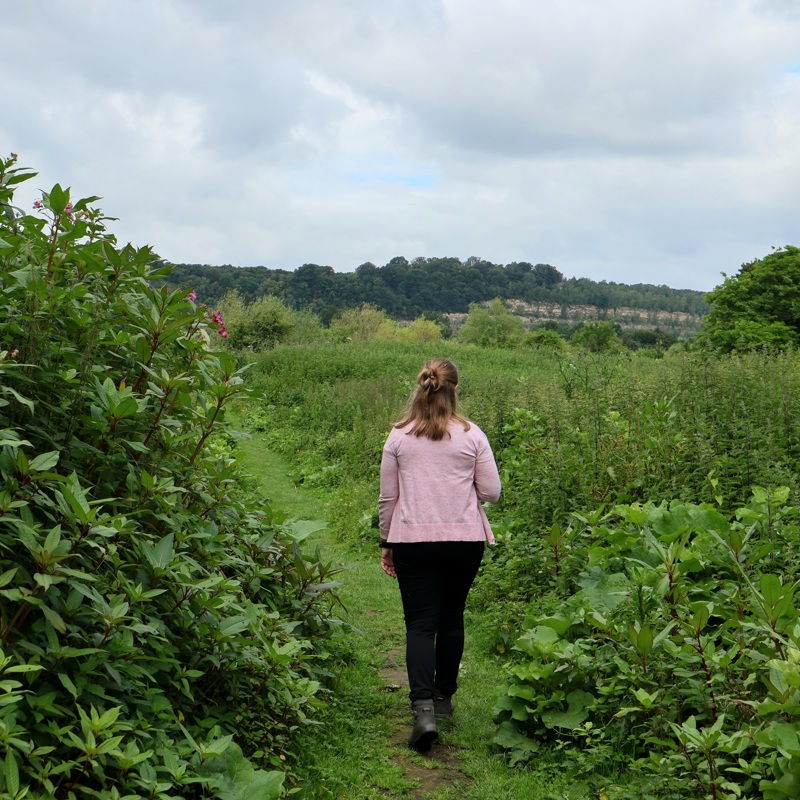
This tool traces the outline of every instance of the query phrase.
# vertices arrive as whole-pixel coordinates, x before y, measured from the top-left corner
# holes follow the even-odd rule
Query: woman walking
[[[452,697],[457,690],[457,677],[464,644],[464,609],[467,596],[481,562],[485,543],[495,543],[481,501],[497,502],[501,489],[499,475],[489,442],[480,428],[457,413],[458,370],[450,360],[439,358],[427,361],[417,378],[417,386],[405,417],[390,431],[382,456],[379,507],[383,571],[399,582],[406,628],[406,660],[414,724],[407,744],[418,752],[426,752],[438,736],[436,719],[453,713]]]

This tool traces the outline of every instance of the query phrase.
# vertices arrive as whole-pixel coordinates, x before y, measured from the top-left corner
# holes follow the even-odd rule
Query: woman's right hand
[[[388,547],[383,547],[381,555],[381,567],[384,572],[391,577],[396,579],[396,573],[393,561],[392,549]]]

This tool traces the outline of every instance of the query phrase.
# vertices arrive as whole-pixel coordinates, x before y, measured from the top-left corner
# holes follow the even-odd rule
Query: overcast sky
[[[169,261],[294,269],[309,261],[347,271],[368,260],[380,266],[395,256],[480,256],[492,262],[548,262],[570,277],[710,290],[745,262],[766,255],[774,245],[800,244],[800,8],[799,0],[229,0],[42,0],[1,0],[4,75],[0,85],[0,146],[40,173],[18,200],[29,207],[37,189],[69,184],[75,197],[98,194],[120,240],[151,245]]]

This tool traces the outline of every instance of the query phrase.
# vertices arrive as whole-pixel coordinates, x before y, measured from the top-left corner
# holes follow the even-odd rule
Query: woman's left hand
[[[396,573],[393,561],[393,556],[391,548],[386,547],[382,548],[381,559],[381,567],[384,572],[391,577],[396,579]]]

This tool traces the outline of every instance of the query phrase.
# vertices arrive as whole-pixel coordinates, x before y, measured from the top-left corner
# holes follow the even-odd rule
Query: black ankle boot
[[[450,696],[438,695],[434,695],[434,711],[436,718],[445,718],[451,716],[455,710]]]
[[[438,732],[435,719],[433,699],[412,701],[412,712],[414,719],[412,730],[408,740],[408,747],[418,752],[427,752],[438,737]]]

